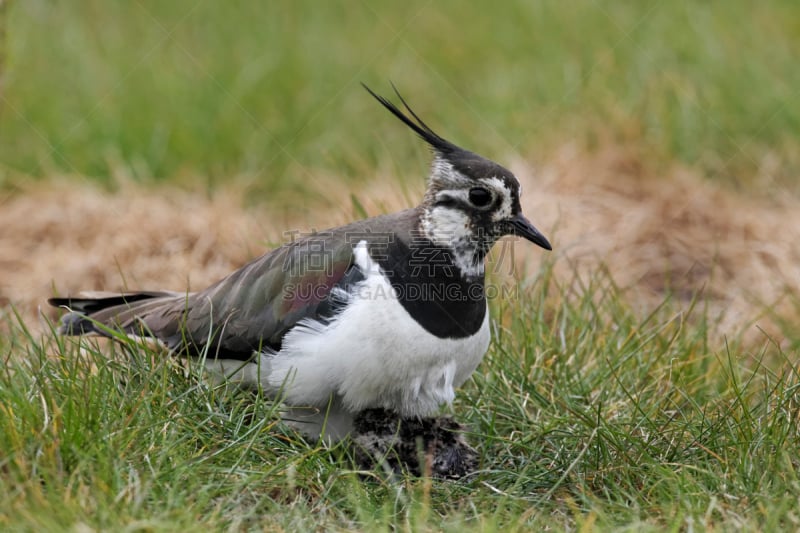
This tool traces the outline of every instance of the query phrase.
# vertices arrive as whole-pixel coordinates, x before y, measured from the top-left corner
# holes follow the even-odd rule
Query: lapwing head
[[[483,259],[495,242],[503,235],[517,235],[548,250],[552,249],[548,241],[522,213],[520,202],[521,186],[512,172],[500,165],[477,154],[459,147],[434,132],[408,105],[399,93],[395,90],[408,115],[393,104],[364,86],[366,90],[393,114],[427,142],[431,148],[434,156],[431,167],[428,186],[423,203],[424,212],[421,221],[421,229],[432,242],[452,249],[457,259],[463,259],[468,271],[483,272]]]

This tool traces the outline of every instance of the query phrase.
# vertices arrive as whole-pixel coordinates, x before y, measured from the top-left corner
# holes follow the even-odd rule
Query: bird
[[[442,479],[459,479],[471,474],[475,471],[479,462],[479,454],[467,441],[465,435],[466,428],[449,416],[403,419],[383,409],[367,409],[356,416],[352,435],[354,463],[363,470],[374,470],[379,467],[393,474],[400,474],[405,471],[417,476],[426,475]]]
[[[453,402],[456,391],[476,369],[490,346],[490,320],[485,287],[485,263],[488,252],[502,236],[514,235],[551,251],[549,240],[523,215],[520,202],[521,185],[513,173],[499,164],[444,139],[423,121],[395,88],[401,107],[362,84],[369,94],[427,144],[433,154],[424,195],[417,207],[353,222],[346,225],[302,235],[262,255],[202,291],[155,291],[91,294],[49,298],[48,304],[65,310],[57,330],[61,335],[96,335],[114,337],[120,333],[157,342],[173,354],[201,359],[208,375],[220,382],[260,391],[284,404],[283,420],[309,436],[335,442],[350,435],[360,413],[387,412],[404,421],[435,416],[442,406]]]

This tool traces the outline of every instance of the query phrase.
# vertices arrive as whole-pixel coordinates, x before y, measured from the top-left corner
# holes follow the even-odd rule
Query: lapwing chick
[[[416,476],[425,475],[442,479],[459,479],[474,472],[479,462],[478,452],[468,444],[464,435],[465,428],[449,416],[440,416],[421,418],[400,418],[396,413],[382,409],[366,409],[356,416],[352,434],[355,462],[362,469],[382,469],[392,474],[407,472]]]

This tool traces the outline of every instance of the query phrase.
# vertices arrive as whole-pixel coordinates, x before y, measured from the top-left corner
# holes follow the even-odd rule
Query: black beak
[[[525,216],[520,213],[511,219],[510,219],[513,229],[513,234],[522,237],[531,242],[547,250],[552,250],[552,247],[548,240],[541,234]]]

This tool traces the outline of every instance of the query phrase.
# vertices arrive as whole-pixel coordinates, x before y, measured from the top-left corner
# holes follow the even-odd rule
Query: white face
[[[463,211],[459,209],[445,206],[434,206],[426,215],[423,221],[423,230],[428,238],[435,243],[441,246],[449,247],[455,242],[468,239],[472,236],[471,225],[471,218]]]
[[[479,276],[484,274],[484,266],[482,258],[477,257],[470,217],[464,212],[457,208],[442,206],[428,210],[421,222],[421,229],[430,240],[441,247],[449,248],[452,252],[452,259],[461,272],[469,276]]]
[[[513,192],[508,187],[505,182],[495,177],[481,180],[481,182],[486,184],[486,188],[493,192],[493,195],[501,199],[500,205],[495,210],[492,214],[492,220],[495,222],[505,219],[510,219],[513,215]]]
[[[483,274],[483,264],[484,242],[490,246],[500,234],[495,227],[503,220],[513,217],[515,191],[510,190],[509,181],[494,176],[477,179],[467,177],[457,170],[447,161],[437,158],[434,162],[432,174],[432,192],[428,199],[428,207],[422,221],[422,229],[428,238],[435,243],[452,249],[454,260],[463,272],[472,275]]]

